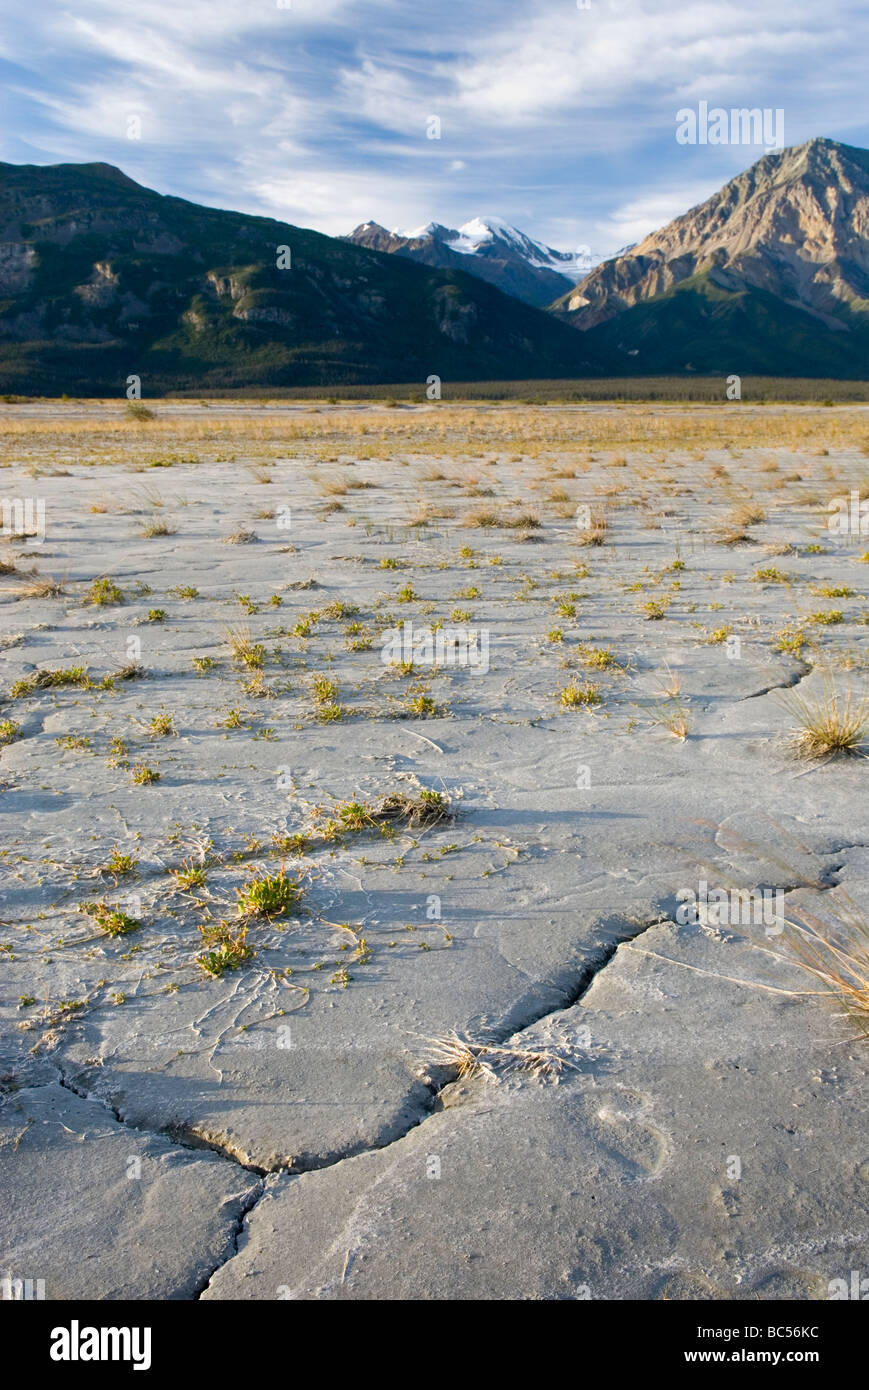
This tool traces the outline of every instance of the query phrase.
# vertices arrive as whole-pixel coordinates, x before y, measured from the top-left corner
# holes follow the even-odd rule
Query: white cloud
[[[5,0],[9,39],[0,49],[5,81],[0,91],[0,156],[7,159],[108,159],[155,187],[219,205],[249,207],[337,233],[370,216],[389,225],[415,225],[434,219],[456,225],[478,212],[501,214],[537,236],[554,227],[561,247],[587,242],[609,250],[681,212],[692,180],[708,194],[753,156],[687,154],[672,139],[676,109],[697,102],[784,107],[788,143],[821,133],[859,141],[869,135],[869,121],[862,117],[869,15],[862,0],[764,0],[688,0],[669,8],[654,0],[594,0],[586,11],[565,0],[475,0],[474,5],[410,6],[406,0],[294,0],[284,9],[274,0],[141,0],[119,9],[115,0],[78,0],[67,10]],[[143,116],[143,139],[124,139],[130,113]],[[426,120],[435,113],[443,120],[442,140],[426,140]]]
[[[598,224],[598,242],[608,252],[642,240],[646,236],[710,197],[719,186],[719,181],[713,180],[708,183],[684,186],[667,191],[644,194],[617,207],[609,217]]]

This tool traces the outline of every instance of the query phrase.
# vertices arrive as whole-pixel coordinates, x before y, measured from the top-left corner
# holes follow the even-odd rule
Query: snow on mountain
[[[394,229],[390,232],[372,221],[359,226],[347,239],[374,249],[404,256],[435,266],[464,269],[496,285],[507,293],[541,307],[548,305],[575,285],[604,259],[584,244],[571,251],[557,250],[535,240],[502,219],[494,216],[476,216],[455,230],[433,221],[411,230]]]

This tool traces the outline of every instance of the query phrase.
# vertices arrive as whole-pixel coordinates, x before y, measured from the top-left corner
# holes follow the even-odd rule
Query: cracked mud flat
[[[0,582],[4,719],[18,726],[1,753],[0,1272],[44,1281],[47,1298],[813,1299],[869,1261],[869,1136],[866,1129],[865,1042],[764,926],[683,921],[678,895],[709,888],[785,891],[786,916],[835,923],[869,909],[869,837],[864,758],[809,765],[793,759],[784,696],[866,686],[866,538],[830,539],[826,503],[867,481],[863,409],[359,407],[159,404],[154,421],[133,422],[118,404],[14,407],[5,415],[1,495],[45,499],[46,538],[11,542]],[[215,979],[202,970],[202,926],[238,922],[237,890],[280,865],[303,889],[296,912],[247,919],[250,959]],[[489,669],[385,666],[382,633],[405,620],[423,628],[437,622],[489,632]],[[326,832],[340,805],[424,789],[446,796],[452,818],[427,828]],[[485,1072],[459,1078],[431,1042],[450,1034],[504,1049]],[[118,905],[141,926],[112,938],[79,905]],[[242,629],[263,654],[256,668],[233,660],[226,629]],[[87,667],[89,684],[34,687],[34,672]],[[587,545],[575,513],[585,504],[607,519],[602,545]],[[764,510],[737,544],[720,543],[746,501]],[[599,704],[565,709],[559,688],[592,681]],[[113,579],[124,602],[85,602],[101,575]],[[535,512],[540,526],[468,524],[483,509],[505,522]],[[313,678],[332,680],[340,718],[328,719]],[[561,1061],[555,1075],[521,1069],[535,1049]],[[144,674],[101,685],[133,660]],[[134,858],[130,871],[110,870],[114,850]],[[160,773],[151,785],[132,780],[137,765]],[[39,594],[47,575],[64,591]]]

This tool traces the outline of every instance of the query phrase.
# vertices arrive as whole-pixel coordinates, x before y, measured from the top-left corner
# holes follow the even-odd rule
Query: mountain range
[[[610,260],[554,251],[495,218],[478,218],[455,230],[435,223],[405,235],[367,222],[348,237],[334,238],[272,219],[205,207],[146,189],[109,164],[0,165],[0,392],[27,394],[119,395],[129,374],[141,376],[145,395],[169,391],[424,381],[433,374],[447,381],[686,373],[869,378],[869,152],[822,138],[767,154],[708,199]]]
[[[714,195],[614,259],[601,263],[553,306],[553,312],[583,332],[595,354],[620,358],[619,372],[726,372],[869,378],[869,151],[820,138],[801,145],[766,155]]]
[[[142,187],[113,166],[102,164],[0,165],[0,392],[29,394],[109,395],[123,393],[128,375],[139,375],[144,395],[180,390],[425,381],[432,374],[451,381],[584,375],[598,370],[586,351],[584,336],[556,318],[505,294],[466,271],[434,269],[267,218],[204,207]]]
[[[581,280],[602,259],[585,246],[572,253],[558,251],[536,241],[499,218],[478,216],[455,230],[435,222],[411,232],[389,231],[375,222],[360,224],[345,240],[376,250],[399,255],[429,266],[468,271],[513,296],[537,307],[546,307]]]

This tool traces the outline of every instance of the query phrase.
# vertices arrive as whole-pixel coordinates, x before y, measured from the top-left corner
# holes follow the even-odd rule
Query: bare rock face
[[[7,293],[14,293],[28,286],[31,279],[36,257],[33,247],[23,242],[0,244],[0,291]]]
[[[611,319],[625,309],[665,293],[696,274],[707,273],[723,290],[762,289],[836,327],[848,314],[869,312],[869,152],[824,139],[815,139],[799,146],[767,155],[703,203],[647,237],[627,254],[599,265],[557,306],[576,327],[586,330]]]
[[[573,252],[558,251],[532,239],[522,232],[499,219],[477,217],[457,229],[434,222],[410,232],[390,231],[375,222],[366,222],[342,239],[356,245],[406,258],[431,267],[460,270],[487,281],[512,296],[537,307],[547,307],[572,287],[600,258],[585,246]]]

